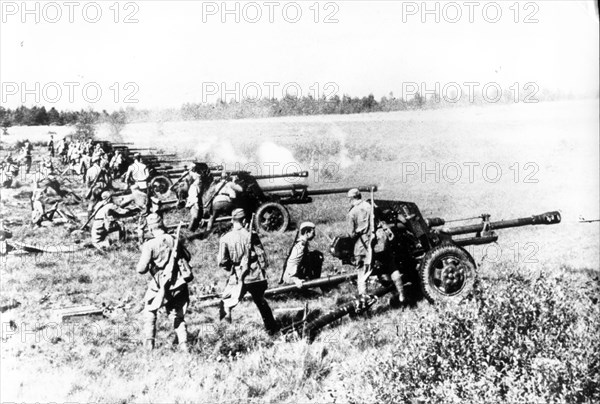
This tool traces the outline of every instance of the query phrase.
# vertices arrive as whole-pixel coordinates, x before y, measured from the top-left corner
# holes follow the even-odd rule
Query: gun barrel
[[[335,285],[341,283],[352,280],[357,278],[357,274],[355,273],[353,274],[335,275],[311,280],[303,282],[302,290],[312,288],[331,285]],[[293,285],[285,285],[283,286],[269,289],[265,291],[264,295],[267,297],[291,292],[300,290],[297,286]]]
[[[369,185],[367,186],[362,186],[347,188],[336,188],[328,189],[308,190],[307,193],[308,196],[325,195],[333,194],[346,193],[352,189],[356,188],[361,192],[370,192],[372,189],[375,193],[378,190],[376,185]]]
[[[300,172],[294,172],[282,174],[264,175],[259,175],[251,176],[257,180],[270,179],[280,178],[297,177],[305,178],[308,177],[308,171],[302,171]]]
[[[561,222],[561,214],[557,211],[552,211],[528,217],[485,223],[455,227],[448,229],[447,234],[454,235],[459,235],[480,232],[486,230],[493,230],[518,227],[532,225],[547,225],[556,224]]]

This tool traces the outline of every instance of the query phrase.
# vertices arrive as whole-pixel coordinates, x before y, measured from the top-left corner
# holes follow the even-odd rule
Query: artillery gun
[[[244,190],[237,203],[249,212],[256,213],[255,221],[257,230],[266,233],[281,233],[288,229],[290,218],[290,214],[287,205],[298,204],[307,204],[313,202],[312,196],[346,193],[353,188],[365,191],[373,188],[376,192],[377,186],[361,186],[357,187],[310,190],[307,184],[292,184],[280,186],[262,186],[256,181],[265,179],[291,177],[299,177],[304,178],[308,176],[308,171],[303,171],[277,175],[266,175],[254,176],[245,172],[239,172],[236,182],[242,186]],[[229,216],[222,219],[229,220]]]
[[[499,239],[496,230],[531,225],[548,225],[560,223],[561,217],[560,212],[554,211],[522,218],[491,222],[489,213],[479,216],[481,223],[454,227],[443,227],[447,222],[441,218],[424,218],[416,204],[409,202],[385,200],[375,200],[375,218],[383,225],[388,227],[394,236],[389,241],[388,251],[380,254],[392,253],[396,264],[404,275],[418,279],[423,295],[431,302],[455,300],[465,296],[472,290],[475,278],[476,263],[464,246],[493,243]],[[336,237],[330,248],[332,255],[345,263],[349,263],[353,254],[354,239],[347,237]],[[376,250],[375,255],[375,266],[380,265]]]

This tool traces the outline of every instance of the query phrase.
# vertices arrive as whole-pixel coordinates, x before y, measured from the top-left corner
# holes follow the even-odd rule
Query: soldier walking
[[[260,313],[267,331],[272,334],[278,331],[278,325],[266,300],[263,295],[268,286],[265,271],[268,265],[265,251],[257,235],[244,227],[246,223],[244,209],[235,209],[232,213],[233,229],[220,239],[218,258],[219,266],[229,273],[228,283],[223,293],[223,298],[220,304],[220,319],[231,322],[231,311],[237,305],[247,292],[249,292]]]
[[[149,273],[152,278],[149,282],[144,299],[144,308],[143,312],[144,324],[144,346],[148,349],[155,349],[157,311],[163,305],[153,300],[159,296],[160,278],[169,263],[171,255],[175,252],[175,238],[165,232],[162,220],[159,215],[153,213],[147,216],[147,223],[153,238],[147,241],[142,245],[140,258],[135,270],[140,274]],[[163,303],[167,313],[173,324],[179,346],[181,350],[187,351],[187,330],[184,317],[189,304],[189,294],[188,283],[193,280],[193,274],[189,265],[190,255],[183,245],[179,244],[177,254],[178,260],[174,263],[172,280],[165,291]]]

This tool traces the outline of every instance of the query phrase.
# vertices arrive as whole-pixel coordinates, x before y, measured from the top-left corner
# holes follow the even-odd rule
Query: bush
[[[530,281],[519,274],[485,287],[476,292],[472,300],[454,308],[444,308],[440,310],[438,322],[424,331],[420,338],[404,338],[402,344],[387,355],[375,360],[366,373],[365,380],[375,388],[378,402],[405,402],[417,399],[429,402],[577,402],[600,402],[599,343],[597,337],[600,327],[600,315],[597,305],[590,306],[588,297],[582,292],[573,291],[559,279],[550,280],[543,276]],[[578,294],[579,307],[572,307],[568,294]]]

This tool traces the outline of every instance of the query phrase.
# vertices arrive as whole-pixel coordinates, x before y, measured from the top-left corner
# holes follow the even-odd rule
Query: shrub
[[[589,303],[582,291],[578,301],[584,305],[575,308],[565,296],[577,293],[559,279],[552,280],[542,276],[533,281],[517,274],[491,285],[485,286],[476,292],[472,300],[456,307],[441,308],[437,323],[423,331],[420,338],[407,338],[385,356],[375,359],[366,372],[366,381],[374,386],[378,402],[404,402],[419,399],[429,402],[521,402],[583,402],[600,400],[599,344],[596,336],[600,330],[600,318],[597,306],[583,308]]]

